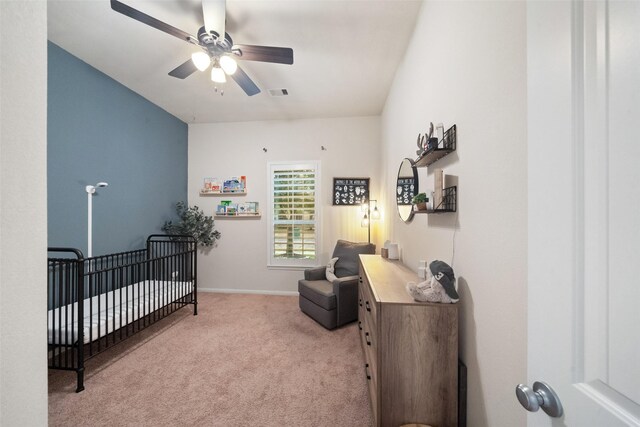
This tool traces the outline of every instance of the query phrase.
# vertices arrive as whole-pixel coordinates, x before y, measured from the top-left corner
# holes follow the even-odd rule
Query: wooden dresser
[[[360,255],[359,308],[358,324],[365,361],[364,369],[368,382],[375,426],[390,426],[397,427],[404,424],[419,423],[439,427],[457,427],[458,395],[458,304],[418,303],[405,290],[406,282],[420,282],[417,275],[399,262],[385,259],[377,255]]]

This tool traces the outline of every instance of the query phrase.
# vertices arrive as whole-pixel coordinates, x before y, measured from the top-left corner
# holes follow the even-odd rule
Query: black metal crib
[[[48,334],[49,368],[77,371],[77,392],[84,390],[84,361],[122,341],[186,305],[192,304],[197,316],[197,242],[190,236],[150,235],[146,242],[146,248],[137,250],[87,258],[78,249],[53,247],[47,249],[58,257],[48,257]]]

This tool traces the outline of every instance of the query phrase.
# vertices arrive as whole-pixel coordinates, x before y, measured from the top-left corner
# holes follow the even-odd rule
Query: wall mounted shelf
[[[210,192],[200,191],[200,196],[243,196],[247,195],[247,192]]]
[[[456,150],[457,135],[456,134],[456,126],[455,124],[445,132],[442,140],[438,142],[438,145],[430,150],[423,152],[415,161],[415,167],[426,167],[434,163],[452,152]]]
[[[452,212],[456,212],[457,208],[457,186],[452,186],[443,189],[443,197],[442,201],[435,209],[429,210],[414,210],[414,214],[434,214]]]
[[[442,140],[438,142],[437,146],[422,153],[414,162],[415,167],[428,167],[449,154],[456,151],[457,141],[457,127],[454,123],[444,134]],[[443,189],[442,200],[440,204],[433,209],[429,210],[414,210],[413,213],[418,214],[432,214],[452,212],[456,212],[457,208],[457,186],[452,186]]]
[[[215,219],[257,219],[261,218],[261,214],[259,213],[252,213],[246,214],[248,213],[240,214],[222,214],[216,213],[214,216]]]

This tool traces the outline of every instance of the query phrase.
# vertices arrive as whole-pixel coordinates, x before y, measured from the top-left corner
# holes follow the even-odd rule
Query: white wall
[[[42,426],[47,424],[46,301],[46,249],[47,245],[46,214],[46,137],[47,53],[46,48],[47,24],[46,1],[1,1],[0,6],[0,328],[0,426]]]
[[[357,207],[332,207],[331,188],[333,177],[371,177],[371,198],[375,199],[380,190],[380,117],[348,118],[208,124],[190,124],[189,129],[189,204],[201,207],[211,216],[220,200],[258,201],[263,212],[262,219],[216,219],[216,228],[223,234],[217,246],[199,256],[199,287],[206,289],[266,292],[297,292],[297,281],[303,277],[301,270],[289,269],[267,269],[267,237],[268,227],[266,211],[268,197],[267,162],[284,161],[317,160],[321,161],[322,226],[320,266],[328,261],[337,240],[367,241],[367,230],[360,227],[360,213]],[[246,174],[248,193],[245,197],[224,197],[198,196],[205,177],[222,178]],[[377,223],[372,230],[372,241],[380,246]]]
[[[441,259],[453,265],[461,297],[460,328],[460,356],[468,368],[468,426],[513,426],[526,424],[526,413],[519,405],[514,395],[514,387],[527,379],[526,362],[527,204],[526,107],[526,2],[460,2],[426,1],[422,6],[413,37],[395,79],[382,116],[383,169],[385,173],[385,192],[392,196],[398,167],[403,157],[415,157],[417,135],[426,131],[430,121],[444,123],[446,128],[455,123],[458,131],[458,150],[428,169],[419,168],[420,184],[424,190],[433,188],[433,168],[441,167],[458,181],[458,214],[419,215],[409,224],[404,224],[395,216],[387,223],[389,235],[403,247],[403,261],[415,271],[419,260]]]

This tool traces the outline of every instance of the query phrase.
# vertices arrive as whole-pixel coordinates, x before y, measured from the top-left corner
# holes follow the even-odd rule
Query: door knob
[[[563,416],[563,408],[559,398],[553,389],[547,384],[543,382],[534,382],[533,389],[530,388],[526,385],[520,384],[515,388],[516,395],[521,405],[527,410],[531,412],[536,412],[540,407],[549,416],[557,418]]]

